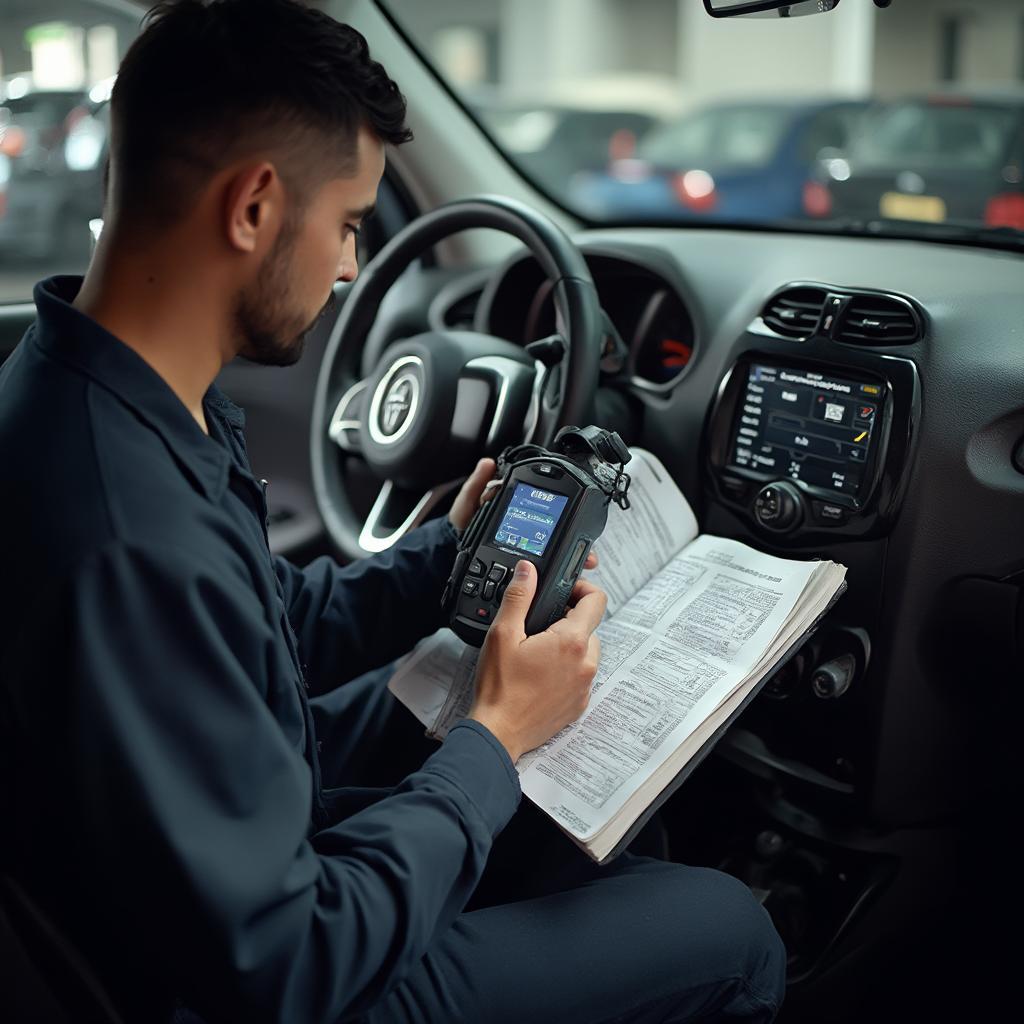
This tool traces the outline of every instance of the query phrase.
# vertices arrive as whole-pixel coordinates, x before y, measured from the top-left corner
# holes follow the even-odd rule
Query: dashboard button
[[[727,497],[740,502],[744,501],[747,497],[751,485],[746,481],[730,477],[721,477],[720,482],[723,491]]]
[[[849,514],[848,510],[838,505],[826,502],[814,502],[813,505],[815,513],[815,517],[820,524],[833,526],[845,524],[849,518]]]
[[[483,577],[485,570],[485,565],[479,558],[474,558],[471,563],[467,571],[468,575],[476,577]]]
[[[479,580],[467,579],[463,582],[462,593],[469,596],[475,596],[479,590]]]
[[[499,563],[492,563],[491,567],[486,578],[496,584],[500,584],[504,579],[508,571],[507,567]]]

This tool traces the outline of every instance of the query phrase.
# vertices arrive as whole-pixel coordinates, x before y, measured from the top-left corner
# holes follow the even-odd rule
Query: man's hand
[[[543,743],[581,715],[586,708],[599,659],[600,643],[594,632],[606,608],[606,594],[588,581],[578,581],[573,593],[574,602],[566,616],[541,633],[526,637],[525,618],[536,591],[537,575],[533,564],[524,560],[519,562],[485,641],[477,671],[475,702],[468,716],[486,726],[507,749],[513,761]]]
[[[455,528],[461,531],[465,530],[478,506],[491,498],[496,491],[497,487],[488,487],[498,482],[492,479],[496,470],[495,459],[484,458],[479,461],[471,474],[464,482],[449,512],[448,518]],[[596,555],[592,552],[588,556],[584,569],[594,569],[598,563]]]
[[[478,506],[482,503],[485,488],[494,475],[496,468],[495,459],[485,458],[479,461],[471,474],[463,484],[449,512],[449,519],[458,531],[465,530]]]

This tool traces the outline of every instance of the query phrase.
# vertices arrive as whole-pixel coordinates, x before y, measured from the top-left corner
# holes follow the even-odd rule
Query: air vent
[[[836,340],[850,344],[887,346],[908,344],[920,340],[923,332],[920,318],[909,302],[896,296],[865,294],[855,294],[849,300],[836,327],[834,336]]]
[[[824,289],[805,287],[796,287],[781,291],[768,302],[761,315],[765,325],[777,334],[792,340],[804,340],[813,334],[819,322],[826,300],[827,294]]]

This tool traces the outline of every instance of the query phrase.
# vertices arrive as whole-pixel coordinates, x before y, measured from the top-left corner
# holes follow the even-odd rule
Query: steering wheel
[[[471,470],[480,457],[497,455],[506,445],[528,441],[545,445],[563,423],[588,424],[598,381],[602,326],[599,302],[591,274],[578,248],[556,224],[522,203],[498,196],[481,196],[446,204],[420,217],[394,236],[354,283],[328,341],[316,384],[311,430],[312,471],[316,502],[331,540],[349,560],[384,550],[421,521]],[[563,356],[550,370],[521,346],[487,334],[461,330],[430,331],[390,343],[373,368],[363,366],[367,338],[383,298],[409,264],[437,242],[470,228],[492,228],[515,236],[531,251],[551,283]],[[358,515],[349,495],[355,460],[361,461],[382,484],[366,520]]]

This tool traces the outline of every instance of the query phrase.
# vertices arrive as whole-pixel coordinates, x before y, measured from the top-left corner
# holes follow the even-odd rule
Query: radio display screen
[[[517,483],[494,538],[496,543],[506,547],[524,551],[537,556],[542,556],[568,501],[568,496],[547,491],[526,483]]]
[[[866,469],[881,416],[883,393],[882,384],[854,381],[802,369],[794,369],[751,363],[744,391],[740,397],[729,463],[732,467],[756,471],[778,479],[788,478],[825,491],[856,498],[866,480]]]

